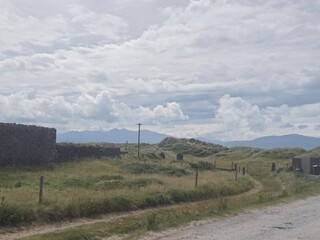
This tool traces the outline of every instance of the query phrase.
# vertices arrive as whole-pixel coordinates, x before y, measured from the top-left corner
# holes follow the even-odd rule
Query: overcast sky
[[[236,140],[251,139],[266,135],[280,135],[294,133],[320,137],[320,0],[99,0],[0,0],[0,122],[12,122],[55,127],[60,132],[71,130],[107,130],[113,128],[137,129],[136,123],[143,123],[142,129],[147,129],[180,137],[204,137],[223,140]]]

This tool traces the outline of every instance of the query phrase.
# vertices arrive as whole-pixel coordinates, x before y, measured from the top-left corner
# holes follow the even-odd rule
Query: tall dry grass
[[[6,168],[0,170],[0,200],[0,225],[16,225],[38,221],[58,221],[63,219],[80,217],[112,212],[134,210],[149,207],[213,198],[223,195],[231,195],[246,191],[252,187],[250,180],[245,177],[236,182],[232,173],[211,171],[199,171],[198,188],[195,188],[195,177],[194,170],[190,166],[189,162],[178,162],[171,159],[162,160],[145,158],[139,161],[130,155],[120,160],[106,160],[86,159],[80,161],[33,168]],[[134,174],[129,168],[139,164],[144,164],[156,170],[151,173]],[[39,182],[39,176],[44,176],[44,183],[43,204],[38,204]]]

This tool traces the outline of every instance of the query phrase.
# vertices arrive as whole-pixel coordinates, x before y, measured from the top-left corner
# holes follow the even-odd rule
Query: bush
[[[124,167],[127,170],[131,173],[138,174],[160,174],[172,176],[178,176],[178,177],[186,175],[190,173],[185,170],[185,169],[173,167],[174,166],[163,166],[154,164],[142,163],[131,163],[133,164],[129,164]]]
[[[147,218],[147,230],[157,230],[158,228],[158,223],[156,218],[156,214],[152,213],[148,215]]]
[[[225,197],[223,196],[219,198],[218,209],[221,210],[226,210],[228,207],[228,199]]]
[[[163,182],[157,179],[138,179],[124,183],[125,186],[132,189],[133,188],[140,188],[145,187],[149,185],[156,184],[161,184],[159,185],[163,184]]]
[[[162,152],[158,155],[163,159],[165,159],[165,154],[166,153]]]
[[[215,169],[215,165],[211,163],[202,161],[197,162],[199,163],[190,163],[190,166],[195,169],[204,170],[213,170]]]
[[[282,167],[281,167],[277,169],[277,173],[279,174],[280,173],[284,170]]]
[[[182,153],[178,153],[176,157],[177,160],[182,161],[183,159],[183,154]]]
[[[28,208],[24,208],[6,203],[7,202],[2,202],[0,206],[0,226],[16,226],[26,222],[30,222],[35,220],[37,218],[32,210]]]

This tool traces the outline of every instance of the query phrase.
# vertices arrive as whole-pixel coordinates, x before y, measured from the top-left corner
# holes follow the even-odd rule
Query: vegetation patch
[[[85,178],[76,177],[67,178],[60,183],[59,184],[59,188],[67,187],[71,188],[75,187],[86,188],[93,188],[91,187],[99,188],[103,187],[104,188],[114,188],[119,187],[124,179],[124,177],[123,176],[115,175],[101,175],[101,176]]]
[[[98,160],[94,159],[80,160],[76,162],[57,164],[50,168],[38,168],[34,171],[24,168],[6,168],[0,169],[0,226],[20,226],[24,224],[50,222],[82,217],[87,217],[107,213],[129,211],[186,202],[193,202],[210,199],[203,207],[207,207],[211,202],[215,202],[214,207],[201,211],[202,207],[176,211],[171,209],[164,214],[147,215],[140,219],[138,224],[129,222],[119,222],[111,227],[113,232],[121,236],[125,234],[137,234],[142,231],[159,229],[203,216],[207,213],[229,211],[235,205],[229,197],[248,191],[254,187],[252,178],[260,182],[262,187],[258,195],[250,196],[245,204],[268,202],[280,197],[289,197],[308,192],[312,192],[319,187],[319,180],[310,181],[307,175],[296,175],[290,171],[289,165],[292,159],[281,157],[281,153],[296,154],[299,150],[266,150],[250,148],[232,148],[222,150],[205,158],[186,155],[187,161],[176,161],[176,155],[167,144],[166,148],[158,145],[141,145],[141,156],[138,160],[134,146],[129,146],[128,154],[119,159]],[[197,140],[190,139],[182,141],[187,150],[193,149],[193,154],[206,155],[214,152],[209,144],[202,143]],[[106,234],[88,233],[82,231],[74,232],[64,238],[57,237],[53,239],[100,239],[96,236],[109,237],[110,233]],[[246,168],[250,175],[242,175],[239,171],[236,181],[235,172],[218,171],[215,165],[221,169],[231,169],[235,162],[240,169]],[[39,176],[44,176],[44,188],[43,203],[39,204]],[[195,169],[199,169],[197,187],[195,187]],[[273,161],[276,165],[276,171],[270,172]],[[165,159],[161,159],[159,152],[165,152]],[[199,151],[194,148],[199,147]]]
[[[105,197],[96,199],[94,198],[85,198],[70,202],[64,205],[59,205],[46,203],[35,207],[30,206],[21,207],[18,205],[7,203],[4,198],[0,206],[0,224],[3,226],[9,225],[16,226],[29,221],[42,220],[42,221],[53,222],[71,218],[87,217],[99,214],[128,211],[183,202],[191,202],[208,199],[215,198],[219,196],[225,196],[232,195],[243,192],[253,187],[252,182],[243,178],[241,181],[219,186],[213,185],[204,185],[194,189],[176,189],[165,192],[156,192],[133,196],[125,196]],[[138,183],[141,185],[157,182],[159,181],[152,179],[138,180]],[[131,183],[136,187],[137,183]]]
[[[157,165],[157,164],[144,163],[136,162],[138,163],[133,163],[125,165],[125,169],[131,173],[136,174],[160,174],[172,176],[176,176],[181,177],[191,173],[185,169],[172,166]]]
[[[198,140],[193,138],[189,139],[181,138],[183,139],[178,139],[170,137],[166,137],[163,141],[159,143],[159,146],[168,151],[172,151],[176,153],[189,154],[193,156],[202,157],[206,157],[227,149],[227,148],[221,145],[213,144]]]
[[[131,189],[137,189],[151,185],[156,184],[163,185],[164,183],[158,179],[152,178],[150,179],[138,179],[126,182],[122,185]]]
[[[257,157],[269,158],[276,159],[290,159],[296,156],[307,153],[306,152],[306,150],[299,148],[274,148],[276,149],[264,150],[260,151],[256,156]]]
[[[258,193],[250,195],[229,197],[220,196],[214,200],[206,201],[201,201],[194,204],[186,205],[181,205],[175,208],[154,210],[150,212],[143,213],[138,216],[132,216],[119,219],[106,223],[101,223],[73,229],[64,230],[58,233],[52,233],[25,238],[23,240],[38,240],[42,239],[53,240],[66,240],[73,236],[81,236],[81,234],[86,234],[92,238],[88,239],[105,239],[112,238],[112,236],[118,236],[124,239],[135,239],[139,236],[144,234],[148,231],[156,231],[179,226],[188,222],[207,218],[208,217],[224,216],[226,214],[241,212],[251,206],[265,206],[265,204],[270,204],[281,201],[283,199],[289,197],[282,195],[279,191],[276,195],[271,195]],[[272,182],[276,179],[269,176],[269,181]],[[309,188],[309,190],[314,189],[314,187]]]
[[[69,178],[63,181],[61,185],[57,186],[58,188],[62,188],[66,187],[71,188],[75,187],[82,188],[86,188],[100,190],[122,189],[126,188],[133,189],[137,189],[145,187],[149,185],[158,184],[163,184],[163,182],[157,179],[153,178],[142,178],[130,180],[125,180],[124,177],[116,175],[114,176],[108,176],[104,175],[98,177],[86,179],[80,178]]]
[[[203,161],[199,161],[198,163],[190,163],[190,165],[193,169],[206,170],[215,170],[215,165],[211,163]]]

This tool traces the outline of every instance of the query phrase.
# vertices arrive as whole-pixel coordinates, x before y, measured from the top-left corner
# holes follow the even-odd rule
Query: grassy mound
[[[221,145],[218,145],[209,143],[195,139],[191,138],[192,139],[181,138],[183,139],[178,139],[170,137],[166,137],[163,141],[159,143],[159,147],[160,147],[167,151],[172,151],[176,153],[189,154],[193,156],[202,157],[206,157],[227,149],[227,148]]]
[[[304,149],[298,148],[277,148],[273,149],[263,150],[257,154],[256,153],[256,157],[260,157],[276,159],[289,159],[295,157],[293,156],[298,156],[306,152]]]

